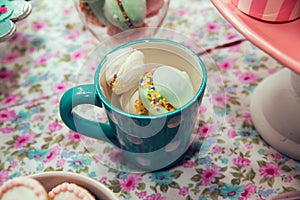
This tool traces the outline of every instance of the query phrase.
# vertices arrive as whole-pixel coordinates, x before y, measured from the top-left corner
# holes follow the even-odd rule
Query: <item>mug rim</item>
[[[127,117],[135,118],[140,119],[153,119],[165,117],[172,115],[177,114],[183,110],[184,110],[194,103],[204,92],[206,87],[207,79],[207,71],[203,62],[199,55],[191,49],[184,45],[174,41],[166,39],[154,38],[143,38],[145,39],[140,39],[131,41],[120,45],[107,53],[103,58],[99,64],[95,73],[94,78],[94,84],[96,88],[96,92],[99,96],[103,104],[108,107],[115,112],[116,112]],[[178,46],[189,52],[192,56],[195,56],[200,66],[202,74],[202,78],[200,86],[193,98],[184,105],[177,109],[176,110],[161,114],[155,115],[144,115],[134,114],[127,112],[124,111],[118,108],[109,102],[103,93],[101,89],[99,81],[100,72],[102,68],[102,67],[106,61],[108,55],[123,48],[124,48],[137,44],[143,43],[144,42],[165,42],[173,45]]]

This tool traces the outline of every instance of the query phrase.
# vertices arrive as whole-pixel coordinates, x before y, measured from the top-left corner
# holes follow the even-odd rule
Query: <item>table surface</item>
[[[71,1],[58,1],[54,4],[48,0],[32,1],[33,10],[29,17],[17,23],[17,33],[10,41],[0,44],[0,92],[0,184],[13,177],[49,171],[68,171],[85,175],[103,183],[116,193],[121,199],[227,199],[268,199],[280,193],[300,190],[300,163],[281,154],[264,142],[253,125],[249,107],[251,95],[256,86],[267,77],[281,69],[282,65],[248,41],[225,20],[208,0],[171,1],[169,12],[163,25],[164,27],[174,29],[191,38],[199,45],[208,51],[210,56],[218,67],[219,78],[209,80],[212,86],[220,87],[208,91],[208,101],[204,101],[201,107],[203,117],[196,141],[189,150],[184,161],[177,166],[165,171],[150,173],[125,172],[110,168],[107,164],[117,164],[121,156],[119,151],[104,143],[98,143],[69,130],[61,120],[58,110],[59,101],[63,93],[69,88],[78,84],[81,68],[87,57],[100,43],[84,28]],[[87,150],[86,144],[105,147],[100,149]],[[105,114],[99,110],[96,117],[105,120]]]

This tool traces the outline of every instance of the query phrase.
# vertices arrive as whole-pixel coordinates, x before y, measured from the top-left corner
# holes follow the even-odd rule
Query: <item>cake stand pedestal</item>
[[[273,147],[279,151],[293,158],[300,160],[300,76],[286,68],[272,75],[259,84],[252,95],[250,109],[253,121],[256,128],[262,137]]]
[[[269,23],[258,20],[248,16],[240,11],[232,4],[230,0],[210,0],[223,16],[242,34],[250,41],[257,46],[276,59],[285,66],[287,67],[272,75],[260,83],[252,95],[250,109],[253,122],[257,130],[267,143],[280,152],[296,160],[300,160],[300,70],[300,20],[286,23]]]

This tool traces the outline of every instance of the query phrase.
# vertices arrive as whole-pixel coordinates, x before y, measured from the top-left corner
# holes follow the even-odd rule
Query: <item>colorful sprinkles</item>
[[[144,88],[148,88],[147,95],[147,99],[152,103],[150,104],[154,107],[158,105],[160,105],[168,111],[172,111],[176,109],[176,108],[169,103],[170,102],[167,102],[166,98],[162,97],[159,92],[155,90],[155,87],[153,83],[153,78],[154,70],[153,70],[149,72],[145,72],[142,79],[140,81],[140,86]]]
[[[129,28],[133,28],[134,26],[134,25],[129,18],[126,12],[122,3],[122,0],[117,0],[118,5],[121,11],[124,18],[123,17],[123,21],[128,27]]]
[[[80,2],[79,6],[81,11],[84,13],[85,17],[85,19],[89,22],[90,22],[95,25],[104,26],[98,19],[95,15],[92,9],[88,3],[84,1],[80,0],[79,0]]]
[[[114,74],[111,81],[110,81],[109,85],[114,92],[115,85],[116,87],[118,84],[118,79],[117,81],[118,75],[116,74]]]
[[[148,110],[144,107],[143,103],[138,99],[136,101],[135,99],[134,105],[135,109],[136,109],[138,114],[143,115],[147,115],[149,114]]]

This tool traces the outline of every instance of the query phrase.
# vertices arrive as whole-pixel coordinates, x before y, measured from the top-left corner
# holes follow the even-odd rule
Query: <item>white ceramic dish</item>
[[[79,174],[68,172],[44,172],[37,174],[29,175],[29,177],[33,178],[39,181],[45,188],[48,192],[50,190],[57,185],[64,182],[69,182],[77,184],[82,186],[91,192],[95,196],[97,200],[118,200],[118,199],[111,190],[110,191],[107,187],[93,179],[90,178]]]

